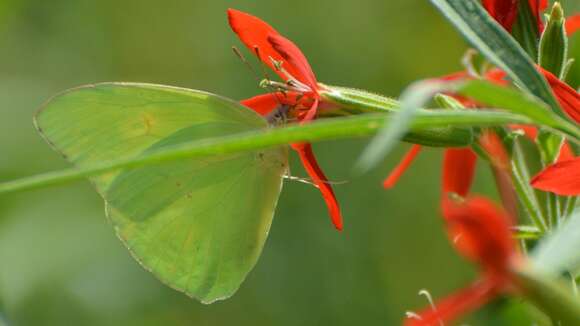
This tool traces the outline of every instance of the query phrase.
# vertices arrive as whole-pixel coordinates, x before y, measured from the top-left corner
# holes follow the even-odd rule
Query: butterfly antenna
[[[264,77],[264,79],[260,79],[259,75],[254,68],[245,57],[242,53],[236,46],[231,46],[234,53],[248,68],[260,86],[265,80],[266,84],[272,83],[267,70],[267,68],[260,58],[260,52],[258,47],[254,47],[254,51],[259,60],[262,74]],[[284,105],[275,90],[270,89],[270,94],[278,104],[278,107],[272,115],[272,117],[267,117],[268,121],[276,119],[277,120],[280,115],[285,119],[286,114],[288,109],[286,104]],[[282,92],[284,97],[286,94]],[[264,88],[261,85],[260,88]]]
[[[311,185],[317,187],[315,183],[309,178],[305,178],[289,175],[291,174],[288,174],[284,175],[284,178],[293,181],[295,181]],[[340,185],[348,183],[348,181],[326,181],[323,183],[330,185]]]
[[[232,49],[234,53],[251,72],[253,76],[257,81],[258,83],[261,81],[258,75],[258,74],[254,68],[250,63],[245,57],[242,53],[236,46],[232,46]]]
[[[267,81],[271,81],[271,79],[268,73],[268,69],[261,59],[259,47],[255,46],[254,49],[254,51],[260,63],[259,62],[262,71],[262,75],[264,76]]]

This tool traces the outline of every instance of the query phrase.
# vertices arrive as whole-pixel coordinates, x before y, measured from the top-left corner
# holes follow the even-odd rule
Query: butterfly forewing
[[[111,172],[91,179],[106,202],[108,215],[120,237],[140,263],[167,284],[207,303],[231,296],[257,261],[269,229],[287,165],[287,152],[284,147],[256,152],[239,153],[198,159],[184,159],[127,170]],[[164,86],[143,84],[116,84],[112,83],[84,87],[72,90],[53,98],[37,115],[36,122],[38,129],[52,146],[77,166],[86,166],[116,159],[133,157],[185,142],[217,137],[266,128],[268,123],[258,115],[234,102],[208,93]]]

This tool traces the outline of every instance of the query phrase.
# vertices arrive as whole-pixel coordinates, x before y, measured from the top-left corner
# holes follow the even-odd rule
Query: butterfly
[[[267,237],[288,165],[288,151],[285,146],[258,151],[219,155],[201,159],[184,159],[127,169],[122,169],[89,178],[106,203],[106,213],[118,236],[140,264],[167,285],[205,303],[210,303],[233,295],[257,261]],[[79,168],[110,160],[136,157],[190,141],[231,135],[268,128],[267,120],[239,103],[206,92],[160,85],[129,83],[105,83],[80,87],[55,96],[36,114],[35,123],[38,130],[51,146]]]

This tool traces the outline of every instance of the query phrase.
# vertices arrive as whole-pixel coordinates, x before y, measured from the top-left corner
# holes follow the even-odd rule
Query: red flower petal
[[[300,72],[294,76],[311,88],[313,91],[317,89],[317,83],[316,78],[309,63],[304,55],[298,47],[291,41],[280,35],[273,35],[268,37],[268,41],[277,52],[281,54],[283,58],[287,60],[289,64],[296,68]]]
[[[314,97],[314,101],[310,108],[303,115],[299,115],[298,119],[302,122],[307,122],[313,120],[316,116],[319,102],[318,97]]]
[[[310,86],[314,89],[316,84],[314,76],[310,67],[304,56],[296,45],[279,34],[275,29],[265,22],[255,16],[233,9],[228,9],[228,20],[232,29],[239,37],[242,42],[249,48],[252,53],[259,55],[259,59],[277,73],[282,79],[287,80],[287,76],[276,69],[270,58],[283,63],[283,68],[294,77],[301,82]],[[279,49],[275,49],[271,41],[273,39]],[[288,55],[288,59],[283,57]]]
[[[580,123],[580,94],[570,86],[563,82],[550,72],[543,69],[539,68],[546,78],[552,89],[558,101],[566,113],[574,120],[578,123]]]
[[[512,124],[508,126],[514,130],[520,129],[524,131],[526,137],[535,142],[538,134],[538,130],[535,126],[515,124]],[[558,157],[558,161],[566,160],[574,158],[574,153],[570,145],[566,140],[562,146]]]
[[[250,108],[257,113],[263,116],[265,116],[281,105],[289,105],[293,106],[297,104],[299,94],[291,92],[286,92],[285,94],[279,93],[271,93],[259,95],[251,98],[240,101],[241,104]]]
[[[328,183],[327,179],[317,162],[310,144],[306,143],[292,144],[292,146],[298,153],[305,169],[314,183],[319,189],[328,207],[332,222],[338,230],[342,230],[343,226],[342,218],[339,206],[332,188]],[[286,94],[290,96],[283,96],[280,94],[264,94],[252,98],[241,101],[242,104],[252,109],[260,115],[267,115],[281,104],[295,105],[297,94]],[[315,99],[313,107],[318,101]]]
[[[524,131],[525,136],[529,138],[530,140],[535,141],[537,137],[538,131],[536,127],[534,126],[528,125],[514,124],[510,124],[509,127],[514,130],[520,129]]]
[[[536,2],[539,2],[539,8],[540,12],[546,10],[549,4],[548,5],[548,0],[536,0]],[[533,0],[529,0],[531,1]]]
[[[508,211],[512,221],[515,222],[517,220],[518,210],[518,198],[513,186],[510,165],[510,158],[501,139],[496,133],[486,129],[479,138],[479,143],[486,152],[491,164],[497,186],[504,208]]]
[[[505,79],[507,77],[507,73],[506,73],[502,70],[497,68],[493,68],[495,69],[492,69],[487,72],[486,73],[484,77],[488,80],[498,85],[501,85],[506,86],[510,83]]]
[[[517,255],[516,246],[510,231],[511,224],[508,214],[485,197],[470,197],[463,201],[449,202],[446,218],[449,233],[453,235],[453,243],[457,250],[468,258],[480,264],[485,274],[483,279],[435,304],[435,309],[429,308],[419,314],[420,319],[410,317],[406,319],[405,325],[409,326],[438,325],[452,320],[484,304],[505,289],[505,285],[511,280],[510,266]]]
[[[484,7],[495,20],[503,26],[506,30],[511,31],[516,19],[518,10],[518,0],[483,0],[482,3]]]
[[[566,19],[566,23],[565,26],[567,35],[571,36],[573,34],[580,29],[580,14],[578,15],[571,16]]]
[[[484,76],[485,79],[499,85],[506,86],[510,83],[505,79],[507,75],[505,72],[498,68],[494,68],[486,72]],[[434,80],[449,82],[457,81],[462,80],[471,80],[475,78],[466,71],[460,71],[437,78]],[[454,94],[448,94],[460,102],[464,106],[467,108],[474,108],[478,106],[478,103],[468,98]]]
[[[560,150],[559,157],[558,155],[557,162],[559,162],[572,159],[576,156],[575,155],[568,141],[564,141]]]
[[[442,173],[442,188],[441,207],[443,216],[446,218],[449,205],[454,205],[454,201],[455,199],[450,197],[450,194],[456,194],[462,197],[466,197],[468,195],[472,185],[475,173],[477,160],[477,156],[470,148],[465,148],[463,149],[446,149],[444,155]],[[451,232],[450,237],[455,239],[455,234]]]
[[[489,131],[484,131],[478,140],[481,146],[486,152],[494,167],[495,167],[502,171],[508,171],[509,169],[510,160],[509,155],[506,150],[503,143],[499,137],[495,132]]]
[[[454,320],[465,314],[482,306],[495,296],[497,287],[493,281],[485,279],[477,282],[435,303],[435,311],[431,306],[418,314],[420,319],[408,317],[403,325],[407,326],[440,326],[441,322],[446,323]]]
[[[332,188],[328,183],[328,180],[319,166],[312,150],[311,144],[307,143],[302,143],[300,144],[293,144],[292,146],[298,153],[305,169],[314,183],[319,189],[327,205],[331,219],[336,229],[342,230],[343,224],[341,212],[339,206]]]
[[[383,187],[386,189],[393,187],[398,181],[402,175],[409,167],[419,153],[422,147],[421,145],[413,145],[401,161],[392,171],[387,178],[383,181]]]
[[[266,116],[279,106],[280,102],[277,100],[276,95],[272,94],[263,94],[248,99],[242,100],[240,103],[245,106],[250,108],[257,113],[263,116]]]
[[[510,230],[511,224],[511,219],[507,213],[488,199],[484,197],[470,197],[464,202],[456,202],[452,205],[448,205],[446,212],[446,219],[451,233],[456,235],[454,242],[456,249],[468,258],[473,260],[480,264],[487,274],[495,278],[504,278],[507,274],[512,260],[516,254],[516,247]]]
[[[570,195],[568,196],[580,195],[580,157],[569,160],[561,161],[549,166],[541,172],[531,179],[531,185],[538,189],[555,193],[561,195]]]
[[[467,71],[461,71],[457,72],[442,76],[443,77],[436,78],[436,80],[447,81],[455,81],[465,79],[472,79],[472,78]]]
[[[444,153],[443,167],[442,186],[443,196],[446,197],[448,193],[452,192],[464,197],[468,194],[473,181],[477,160],[477,156],[470,148],[463,148],[461,149],[446,149]]]

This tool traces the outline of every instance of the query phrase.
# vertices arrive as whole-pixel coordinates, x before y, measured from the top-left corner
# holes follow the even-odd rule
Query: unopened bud
[[[567,54],[568,42],[565,30],[565,20],[563,10],[559,2],[555,2],[553,6],[545,29],[540,40],[539,51],[539,62],[540,66],[561,78],[562,76],[567,59]]]

